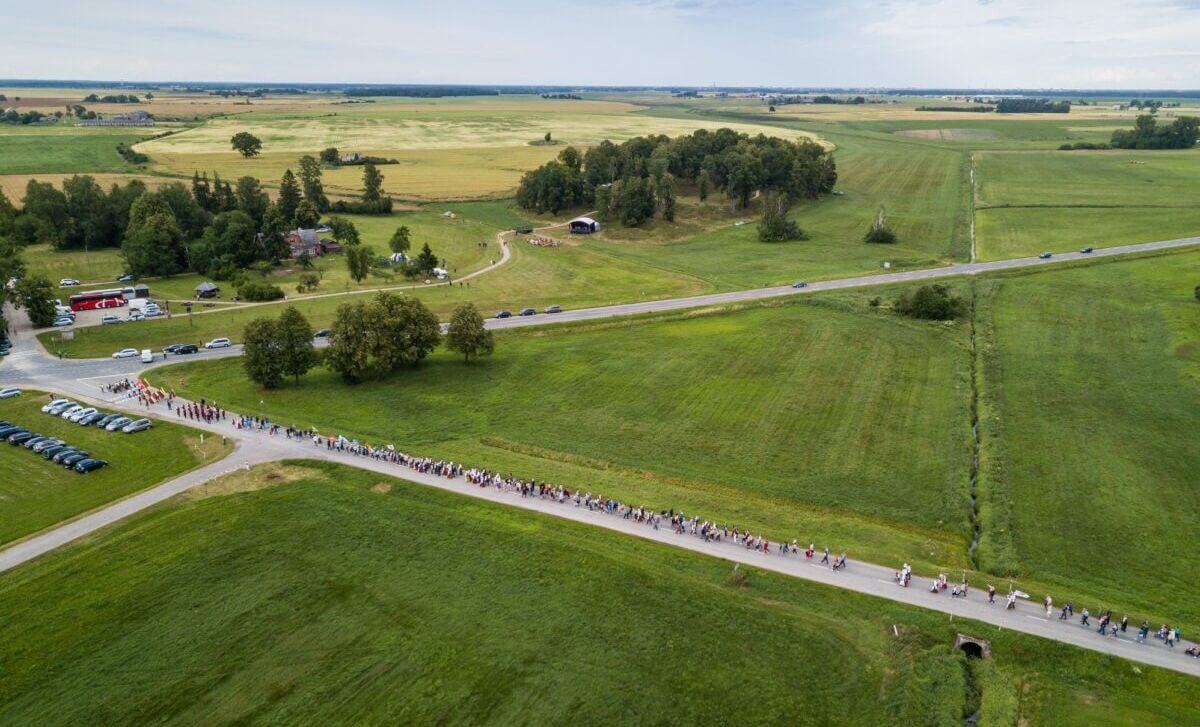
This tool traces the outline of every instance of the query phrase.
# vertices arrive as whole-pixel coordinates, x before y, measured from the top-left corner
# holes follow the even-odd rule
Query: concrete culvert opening
[[[969,657],[978,658],[989,658],[991,654],[989,641],[978,639],[958,633],[955,643],[955,648],[960,649]]]

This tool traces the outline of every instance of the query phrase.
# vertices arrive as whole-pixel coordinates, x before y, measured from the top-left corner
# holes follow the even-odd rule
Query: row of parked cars
[[[101,325],[110,325],[131,322],[135,322],[162,316],[164,313],[157,303],[151,302],[140,309],[134,309],[129,312],[126,318],[121,318],[114,314],[106,314],[101,319]]]
[[[67,399],[55,399],[41,408],[43,412],[83,426],[94,426],[113,432],[134,433],[150,429],[153,423],[150,419],[129,417],[121,414],[104,412],[94,407],[87,407]]]
[[[5,441],[14,446],[22,446],[42,456],[46,459],[82,474],[86,474],[108,465],[107,461],[91,456],[88,452],[68,444],[64,440],[39,434],[19,425],[0,419],[0,441]]]
[[[140,355],[142,361],[146,363],[152,362],[154,357],[152,349],[139,349],[131,347],[123,349],[112,354],[112,358],[116,359],[137,357]],[[184,355],[197,353],[200,347],[195,344],[184,344],[178,343],[168,345],[163,348],[164,354],[177,355]],[[230,339],[222,337],[214,339],[204,344],[204,349],[211,349],[226,348],[232,345]]]

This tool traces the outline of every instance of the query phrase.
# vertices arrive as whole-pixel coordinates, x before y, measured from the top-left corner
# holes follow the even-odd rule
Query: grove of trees
[[[416,298],[383,292],[369,301],[342,304],[337,310],[332,327],[332,342],[325,352],[325,364],[349,383],[356,383],[369,374],[388,372],[403,366],[412,366],[425,358],[441,341],[440,325],[436,317]]]
[[[909,317],[927,320],[952,320],[964,313],[965,305],[961,298],[954,295],[947,286],[940,284],[920,286],[915,291],[902,293],[894,302],[894,309],[899,313]]]
[[[278,318],[260,317],[248,322],[243,332],[243,366],[249,378],[265,388],[276,388],[281,385],[285,377],[290,376],[298,383],[300,378],[319,362],[319,357],[313,346],[313,330],[303,315],[293,307],[288,306]]]
[[[1130,149],[1189,149],[1194,147],[1200,137],[1200,118],[1189,116],[1181,116],[1173,120],[1170,124],[1160,125],[1153,115],[1139,115],[1136,120],[1134,129],[1130,130],[1123,129],[1114,131],[1111,138],[1111,146],[1115,148]]]

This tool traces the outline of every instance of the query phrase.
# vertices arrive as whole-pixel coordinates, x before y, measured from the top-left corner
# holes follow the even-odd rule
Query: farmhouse
[[[352,164],[358,162],[362,157],[361,153],[355,152],[344,154],[340,157],[341,163]]]
[[[80,122],[80,126],[105,127],[153,127],[155,122],[152,116],[143,109],[105,119],[88,119]]]
[[[591,234],[599,231],[600,227],[599,223],[590,217],[582,216],[569,221],[569,231],[574,234]]]
[[[319,257],[323,255],[341,252],[341,245],[333,240],[320,238],[315,229],[297,229],[285,234],[285,240],[289,246],[291,258],[299,258],[303,253],[311,257]]]

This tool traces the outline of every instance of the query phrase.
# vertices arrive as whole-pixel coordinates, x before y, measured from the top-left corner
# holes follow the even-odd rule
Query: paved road
[[[655,530],[614,517],[548,501],[530,499],[421,473],[368,458],[360,458],[254,432],[237,431],[226,425],[191,425],[223,433],[236,443],[234,456],[179,477],[0,551],[0,571],[8,570],[85,535],[108,526],[238,466],[290,457],[326,460],[392,475],[409,481],[601,527],[685,549],[940,612],[993,625],[1200,677],[1200,661],[1182,655],[1186,642],[1173,651],[1153,640],[1147,644],[1135,644],[1130,637],[1104,638],[1076,623],[1046,619],[1041,606],[1021,602],[1014,612],[988,605],[979,592],[964,600],[928,593],[929,581],[915,577],[910,588],[901,588],[892,581],[892,568],[852,560],[844,571],[836,573],[798,558],[752,552],[728,543],[706,543],[690,536],[677,536],[667,530]],[[1047,265],[1086,257],[1077,253],[1046,260],[1027,258],[988,263],[966,263],[945,268],[867,276],[815,283],[802,290],[781,287],[570,311],[559,314],[489,321],[490,328],[502,328],[658,312],[847,288]],[[99,388],[106,379],[140,373],[148,367],[133,359],[56,360],[45,354],[26,326],[19,326],[13,353],[0,369],[0,384],[29,384],[115,409],[146,412],[135,404],[106,397]],[[1198,245],[1199,237],[1098,250],[1091,257],[1104,257]],[[237,347],[200,354],[198,359],[240,355]],[[987,630],[972,625],[965,630],[986,638]]]

